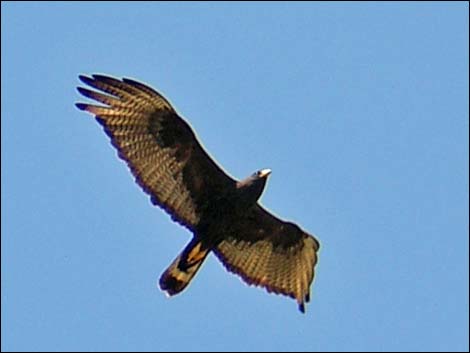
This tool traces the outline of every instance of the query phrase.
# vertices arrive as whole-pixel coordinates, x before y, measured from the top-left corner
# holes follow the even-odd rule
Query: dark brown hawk
[[[92,75],[92,77],[80,76],[82,82],[102,92],[79,87],[78,91],[85,96],[105,105],[77,103],[77,107],[94,115],[109,137],[119,156],[127,163],[137,182],[151,198],[152,203],[161,207],[171,215],[172,219],[188,228],[193,234],[193,238],[160,278],[160,288],[171,296],[179,293],[187,286],[209,253],[213,251],[228,270],[239,275],[246,283],[264,287],[267,291],[289,296],[296,299],[300,309],[303,313],[310,296],[310,285],[313,279],[319,244],[315,238],[302,230],[295,224],[280,220],[262,207],[258,202],[271,170],[260,170],[244,180],[237,181],[228,176],[206,153],[190,127],[176,112],[167,100],[160,94],[144,84],[125,78],[121,80],[101,75]]]

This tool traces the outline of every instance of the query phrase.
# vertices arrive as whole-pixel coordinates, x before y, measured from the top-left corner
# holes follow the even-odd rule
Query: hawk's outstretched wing
[[[282,221],[257,204],[250,213],[231,228],[230,235],[224,237],[223,241],[215,248],[214,252],[228,270],[241,276],[246,283],[265,287],[270,292],[286,295],[296,299],[302,312],[305,310],[304,303],[310,300],[310,285],[314,276],[314,267],[317,262],[317,252],[319,248],[319,243],[314,237],[304,232],[295,224]]]
[[[82,82],[104,93],[79,87],[78,92],[105,105],[103,106],[81,103],[76,104],[78,108],[94,114],[110,138],[120,157],[125,160],[140,186],[150,195],[153,203],[162,207],[177,221],[192,230],[198,223],[207,204],[211,202],[211,195],[217,195],[219,190],[235,187],[235,181],[225,174],[206,153],[199,143],[190,127],[175,111],[168,101],[161,95],[150,87],[129,79],[118,80],[107,76],[93,75],[92,77],[80,76]]]

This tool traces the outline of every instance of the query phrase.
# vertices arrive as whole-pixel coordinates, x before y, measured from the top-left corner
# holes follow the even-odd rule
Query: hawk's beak
[[[264,169],[260,171],[260,177],[263,178],[264,178],[270,175],[272,171],[269,169]]]

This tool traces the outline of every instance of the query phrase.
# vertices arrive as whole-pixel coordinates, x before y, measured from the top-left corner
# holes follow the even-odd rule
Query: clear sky
[[[1,289],[1,350],[89,350],[159,351],[163,350],[354,351],[415,350],[468,351],[469,307],[469,134],[469,7],[467,3],[24,3],[1,3],[1,171]],[[76,109],[78,74],[101,73],[140,80],[163,92],[194,128],[207,150],[230,175],[240,179],[263,167],[274,170],[260,202],[270,210],[315,234],[321,242],[320,259],[306,315],[300,314],[294,301],[244,284],[211,255],[187,291],[168,300],[156,285],[161,273],[191,238],[188,231],[175,223],[141,191],[94,118]]]

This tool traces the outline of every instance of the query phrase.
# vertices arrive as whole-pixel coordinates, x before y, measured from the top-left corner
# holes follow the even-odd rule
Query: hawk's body
[[[84,83],[107,94],[80,87],[78,89],[83,95],[105,104],[105,106],[78,103],[76,107],[94,114],[109,136],[119,155],[128,164],[138,183],[151,197],[152,202],[166,210],[174,220],[187,227],[193,234],[193,239],[160,278],[160,287],[170,295],[178,294],[186,287],[210,251],[214,252],[228,270],[238,274],[248,283],[265,287],[268,291],[290,296],[296,299],[300,309],[304,312],[304,303],[309,300],[310,285],[313,279],[319,244],[315,238],[302,230],[295,224],[280,220],[264,209],[257,202],[264,188],[270,170],[263,170],[242,181],[237,182],[221,170],[203,149],[189,125],[178,115],[167,100],[157,92],[147,86],[129,79],[119,80],[95,74],[92,78],[79,76]]]

